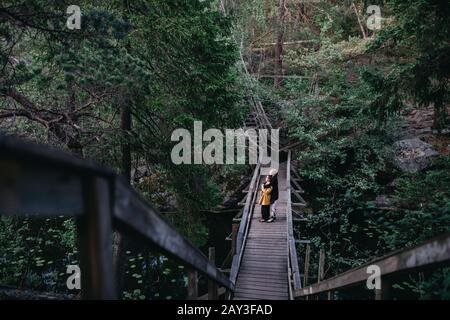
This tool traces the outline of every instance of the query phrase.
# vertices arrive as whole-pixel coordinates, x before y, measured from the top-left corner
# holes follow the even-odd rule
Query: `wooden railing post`
[[[188,269],[188,300],[196,300],[198,297],[198,275],[197,271],[192,269]]]
[[[112,235],[111,192],[109,184],[106,179],[96,177],[86,178],[83,187],[83,192],[85,213],[77,219],[79,250],[80,254],[81,284],[81,290],[83,299],[104,299],[111,300],[117,298],[117,293],[115,287],[116,282],[114,279],[115,273],[113,269]]]
[[[237,235],[239,228],[239,224],[233,223],[232,226],[232,257],[236,254],[237,250],[236,252]]]
[[[310,263],[310,250],[311,252],[310,244],[307,244],[306,247],[305,258],[304,275],[304,286],[305,288],[308,284],[309,265]]]
[[[218,288],[217,284],[213,281],[212,280],[208,280],[208,300],[218,300]],[[215,265],[215,249],[214,247],[210,247],[209,250],[209,259],[212,264]]]
[[[323,249],[320,249],[319,254],[318,274],[317,284],[318,283],[319,283],[323,280],[324,276],[324,270],[325,254]]]
[[[319,283],[323,280],[324,276],[324,270],[325,254],[323,249],[320,249],[319,252],[319,259],[318,268],[317,283]],[[318,301],[321,295],[317,295],[316,298]]]
[[[381,289],[375,289],[375,300],[389,300],[391,297],[391,282],[385,278],[382,277],[381,280]]]

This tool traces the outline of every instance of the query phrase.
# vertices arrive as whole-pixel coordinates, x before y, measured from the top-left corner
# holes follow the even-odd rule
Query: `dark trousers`
[[[261,208],[262,219],[267,220],[270,218],[270,205],[262,205]]]

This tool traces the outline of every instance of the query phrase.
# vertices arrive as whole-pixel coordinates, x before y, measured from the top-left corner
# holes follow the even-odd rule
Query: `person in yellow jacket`
[[[271,222],[274,220],[270,219],[270,211],[271,193],[273,189],[271,182],[270,176],[267,176],[264,183],[261,188],[261,194],[259,203],[261,206],[261,210],[262,218],[259,222]]]

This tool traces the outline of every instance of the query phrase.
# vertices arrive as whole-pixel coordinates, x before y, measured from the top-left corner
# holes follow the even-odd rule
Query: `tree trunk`
[[[285,0],[279,0],[278,5],[278,16],[276,24],[277,28],[277,35],[275,51],[275,69],[274,88],[278,88],[282,80],[283,72],[283,62],[282,58],[283,50],[284,25],[285,5]]]
[[[352,7],[355,12],[359,26],[360,27],[363,38],[365,39],[367,38],[367,34],[365,29],[360,18],[358,10],[356,6],[352,0]]]
[[[132,127],[131,110],[130,101],[124,101],[121,106],[121,126],[122,138],[121,149],[122,153],[121,166],[121,174],[123,175],[127,182],[131,183],[131,173],[132,163],[131,150],[130,135]],[[114,261],[117,283],[118,293],[118,297],[121,297],[124,289],[124,282],[126,262],[126,255],[127,243],[126,238],[121,232],[115,232],[114,237],[114,245],[115,249],[114,254]]]
[[[441,133],[443,129],[445,129],[447,125],[447,117],[448,117],[446,105],[441,101],[437,101],[434,105],[434,120],[433,127],[439,132],[437,133]]]
[[[121,147],[122,151],[121,174],[125,177],[126,181],[131,182],[131,171],[132,167],[131,150],[131,145],[130,141],[132,125],[131,116],[131,107],[128,101],[123,103],[121,107],[121,120],[122,142]]]

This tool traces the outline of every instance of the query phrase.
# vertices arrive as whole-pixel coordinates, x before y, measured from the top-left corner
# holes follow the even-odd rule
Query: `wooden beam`
[[[388,300],[391,298],[391,294],[392,288],[391,281],[387,279],[384,277],[382,277],[381,280],[381,288],[379,289],[375,289],[375,300]]]
[[[0,135],[0,212],[7,215],[52,217],[61,215],[72,216],[83,215],[82,182],[81,176],[95,175],[109,179],[113,179],[115,175],[114,171],[98,165],[91,161],[75,157],[65,152],[43,145],[25,142],[16,138]]]
[[[307,222],[310,221],[306,218],[300,219],[302,218],[295,218],[294,217],[293,222],[298,223],[303,222]]]
[[[218,300],[218,289],[217,284],[213,281],[209,280],[208,283],[208,300]],[[215,265],[215,249],[214,247],[210,247],[209,250],[209,260],[211,263],[211,264]]]
[[[232,241],[232,245],[231,248],[233,256],[235,253],[236,255],[236,249],[237,235],[239,228],[239,224],[233,223],[232,226],[232,233],[231,237]]]
[[[16,216],[31,216],[52,217],[64,215],[67,216],[77,216],[83,214],[84,209],[83,204],[82,179],[79,173],[67,168],[55,166],[36,161],[29,161],[25,159],[13,157],[8,157],[0,151],[0,212],[5,215]]]
[[[418,269],[435,266],[450,260],[450,232],[427,241],[412,248],[408,248],[395,251],[384,256],[376,259],[360,267],[355,268],[314,285],[301,289],[296,292],[296,297],[303,297],[320,293],[352,286],[365,282],[368,278],[367,268],[371,265],[377,265],[381,270],[382,278],[386,276],[401,272],[412,272]]]
[[[305,203],[292,203],[292,206],[295,207],[305,207],[308,205]]]
[[[230,250],[227,255],[219,269],[220,272],[224,273],[225,267],[231,265],[233,257],[233,253],[232,250]]]
[[[77,219],[81,274],[81,290],[83,299],[116,299],[117,295],[114,278],[112,244],[111,202],[111,192],[109,184],[105,179],[99,178],[89,178],[84,183],[84,194],[86,213]]]
[[[116,174],[114,170],[101,166],[92,161],[76,157],[66,152],[61,151],[47,145],[25,142],[16,138],[8,136],[0,135],[0,159],[6,158],[33,163],[45,164],[53,168],[65,168],[63,169],[79,173],[99,175],[103,177],[113,178]]]
[[[291,183],[296,187],[296,191],[297,190],[300,192],[304,192],[302,187],[300,185],[296,180],[291,180]]]
[[[291,258],[290,259],[292,266],[292,273],[294,288],[294,290],[298,290],[301,289],[301,285],[300,274],[298,266],[298,260],[295,243],[295,241],[292,237],[289,242],[290,250],[290,254]]]
[[[325,253],[323,249],[320,249],[319,252],[318,276],[317,281],[318,283],[322,281],[324,277],[324,269],[325,257]]]
[[[292,210],[293,217],[293,221],[296,222],[308,222],[308,219],[307,218],[303,216],[304,215],[294,210]]]
[[[306,206],[306,202],[300,194],[296,191],[291,191],[292,195],[293,193],[294,195],[297,199],[299,201],[302,203],[304,203]]]
[[[306,246],[305,257],[304,275],[304,286],[307,286],[308,284],[309,267],[310,263],[310,256],[311,248],[309,242]]]
[[[189,268],[188,271],[188,295],[187,299],[190,300],[196,300],[198,297],[198,274],[196,270]]]
[[[293,228],[293,214],[291,194],[291,187],[290,183],[291,175],[291,151],[288,152],[287,163],[286,177],[287,193],[288,198],[287,201],[287,217],[288,239],[288,244],[289,260],[291,267],[293,287],[294,292],[302,287],[301,286],[300,273],[299,269],[297,253]],[[293,299],[293,295],[289,296]]]

